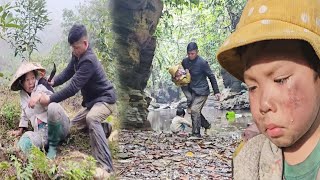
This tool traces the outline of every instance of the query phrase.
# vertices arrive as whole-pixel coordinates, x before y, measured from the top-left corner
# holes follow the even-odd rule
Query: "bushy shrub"
[[[70,161],[66,164],[67,166],[66,170],[64,171],[64,175],[66,179],[70,180],[77,179],[81,180],[92,179],[94,175],[96,167],[96,160],[91,156],[89,156],[85,159],[77,162],[71,161]]]
[[[4,104],[3,105],[0,110],[0,115],[4,121],[4,122],[1,123],[6,126],[5,127],[9,129],[13,129],[16,128],[18,123],[19,123],[20,115],[20,107],[18,103],[14,102],[8,102]]]
[[[92,156],[88,156],[80,160],[71,160],[73,159],[66,160],[61,163],[47,159],[45,153],[38,148],[33,146],[31,150],[26,159],[21,157],[17,154],[11,155],[10,160],[6,161],[0,162],[0,177],[4,179],[19,179],[23,180],[42,179],[59,179],[78,180],[82,180],[93,179],[96,168],[96,160]]]

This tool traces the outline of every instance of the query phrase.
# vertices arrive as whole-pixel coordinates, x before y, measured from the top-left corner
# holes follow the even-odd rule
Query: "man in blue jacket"
[[[203,127],[206,129],[210,129],[211,125],[204,117],[201,112],[202,109],[210,93],[209,84],[208,86],[207,78],[209,78],[212,87],[215,95],[218,100],[220,98],[220,94],[216,79],[207,61],[198,55],[198,45],[194,42],[190,42],[187,47],[187,53],[188,57],[182,60],[182,65],[184,68],[189,70],[191,77],[191,81],[188,86],[183,86],[182,89],[187,99],[188,107],[189,113],[191,113],[192,125],[192,135],[197,137],[201,137],[200,132],[200,128]]]
[[[111,125],[107,123],[101,123],[115,110],[116,96],[113,85],[108,80],[101,64],[89,45],[86,29],[84,25],[74,25],[69,32],[68,41],[72,49],[72,56],[71,60],[66,68],[49,83],[54,87],[60,85],[71,79],[69,83],[60,91],[56,92],[49,97],[43,95],[40,101],[43,105],[47,105],[52,102],[60,102],[74,95],[80,90],[83,97],[82,105],[84,109],[78,113],[76,117],[72,120],[71,124],[79,129],[88,128],[89,132],[91,149],[94,157],[102,167],[105,170],[109,172],[113,171],[113,168],[111,154],[107,142],[106,134],[110,134],[111,129]]]

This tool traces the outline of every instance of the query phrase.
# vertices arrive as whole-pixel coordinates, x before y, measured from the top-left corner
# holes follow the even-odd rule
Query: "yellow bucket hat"
[[[248,0],[248,1],[243,11],[238,25],[235,31],[226,39],[217,52],[217,58],[222,67],[226,69],[227,71],[243,82],[244,65],[241,61],[240,56],[237,52],[237,48],[243,46],[256,42],[266,40],[294,39],[307,41],[312,46],[319,57],[320,57],[320,0]]]
[[[19,84],[19,78],[25,74],[29,72],[34,70],[38,70],[42,72],[43,73],[45,73],[45,69],[38,63],[32,62],[23,62],[19,67],[16,72],[10,84],[11,90],[16,91],[21,90],[21,86]]]
[[[174,76],[175,78],[175,74],[181,65],[175,65],[169,68],[169,72],[173,78]]]

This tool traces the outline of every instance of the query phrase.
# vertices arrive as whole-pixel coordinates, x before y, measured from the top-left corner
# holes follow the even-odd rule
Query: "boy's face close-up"
[[[316,76],[315,71],[311,69],[305,56],[303,55],[299,41],[289,41],[283,40],[281,41],[268,41],[257,43],[253,45],[249,45],[246,50],[242,55],[241,59],[245,64],[244,79],[249,89],[249,95],[251,111],[254,119],[260,131],[270,139],[275,144],[280,147],[289,147],[298,141],[301,137],[309,135],[309,129],[314,129],[318,127],[320,102],[320,83],[319,76]]]

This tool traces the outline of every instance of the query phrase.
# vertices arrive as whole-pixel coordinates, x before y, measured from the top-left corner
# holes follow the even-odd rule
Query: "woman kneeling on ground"
[[[47,158],[54,159],[56,156],[58,144],[66,138],[69,132],[70,122],[63,108],[57,103],[50,103],[47,107],[43,107],[39,102],[42,95],[43,94],[51,95],[53,92],[47,89],[43,84],[39,83],[38,73],[45,73],[45,69],[38,63],[24,62],[18,69],[13,78],[11,84],[11,90],[16,91],[20,90],[20,95],[21,117],[18,130],[9,132],[10,135],[21,136],[17,146],[26,154],[28,153],[33,145],[40,148],[48,148]],[[28,121],[30,121],[34,131],[28,131],[24,132],[28,127]]]

